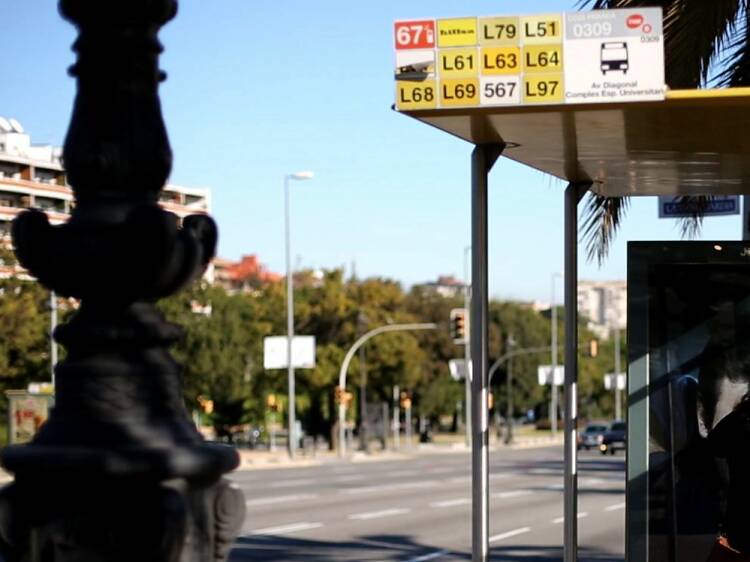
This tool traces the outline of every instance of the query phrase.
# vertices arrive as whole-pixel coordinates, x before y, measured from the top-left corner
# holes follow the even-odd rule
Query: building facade
[[[622,330],[626,328],[627,322],[627,286],[626,281],[580,281],[578,285],[577,301],[579,314],[586,317],[588,321],[588,327],[600,337],[604,339],[608,338],[614,329]]]
[[[13,219],[25,209],[34,208],[44,211],[53,225],[67,222],[74,204],[73,192],[67,182],[62,159],[62,148],[49,145],[32,144],[30,136],[16,120],[0,117],[0,241],[5,247],[10,247],[10,230]],[[192,214],[211,213],[211,191],[204,188],[189,188],[168,184],[160,194],[160,206],[181,218]],[[20,267],[0,262],[0,277],[25,276],[25,272]],[[206,275],[208,280],[212,280],[213,268],[209,268]]]

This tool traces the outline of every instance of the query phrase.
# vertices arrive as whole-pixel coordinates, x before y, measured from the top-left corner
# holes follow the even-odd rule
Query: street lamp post
[[[557,386],[554,379],[557,365],[557,311],[555,295],[555,282],[556,278],[563,278],[562,274],[557,272],[552,274],[551,279],[551,298],[550,302],[551,310],[551,367],[552,375],[551,386],[550,419],[552,436],[556,436],[557,432],[557,419],[558,399]]]
[[[290,235],[290,197],[289,180],[296,180],[301,181],[313,178],[313,172],[307,171],[284,175],[285,207],[285,247],[286,269],[287,299],[287,356],[288,378],[288,451],[290,458],[294,458],[296,449],[296,423],[295,400],[295,372],[292,357],[292,345],[294,334],[293,283],[291,260]]]
[[[507,430],[505,438],[505,444],[512,444],[513,440],[513,384],[512,361],[512,354],[508,358],[508,364],[506,380],[506,387],[507,397],[506,422]],[[516,343],[511,334],[506,339],[506,348],[510,350],[515,347]]]

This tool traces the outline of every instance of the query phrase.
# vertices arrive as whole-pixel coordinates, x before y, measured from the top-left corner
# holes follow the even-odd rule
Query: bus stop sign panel
[[[663,100],[665,91],[662,15],[661,8],[642,8],[525,16],[467,18],[436,20],[399,21],[394,24],[396,99],[396,108],[400,111],[544,104],[596,103]]]

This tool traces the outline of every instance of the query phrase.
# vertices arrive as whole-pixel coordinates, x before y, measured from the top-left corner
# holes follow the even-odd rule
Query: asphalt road
[[[230,558],[231,562],[255,561],[297,561],[320,562],[343,561],[402,561],[406,562],[470,560],[471,545],[470,460],[468,453],[433,453],[396,461],[344,463],[335,462],[313,467],[235,472],[231,477],[245,491],[248,513],[244,527]],[[492,560],[519,561],[562,560],[562,448],[553,448],[494,451],[491,457],[491,505],[490,528]],[[581,452],[579,459],[579,560],[614,561],[624,559],[624,456],[605,457],[596,452]]]

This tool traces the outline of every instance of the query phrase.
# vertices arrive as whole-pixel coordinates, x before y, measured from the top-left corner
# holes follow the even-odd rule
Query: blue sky
[[[287,0],[278,3],[255,0],[181,0],[179,17],[164,28],[160,36],[166,50],[160,62],[169,77],[160,92],[175,159],[171,181],[182,185],[212,187],[214,214],[220,226],[219,255],[231,258],[254,253],[275,272],[284,270],[283,175],[300,170],[314,170],[314,180],[292,184],[292,252],[301,267],[357,267],[358,275],[394,277],[408,285],[446,274],[463,275],[463,250],[470,238],[469,158],[472,146],[392,111],[392,22],[397,19],[524,13],[572,10],[576,1],[547,0],[454,2],[433,0],[359,2]],[[0,4],[0,52],[0,115],[18,118],[36,142],[63,143],[75,88],[65,69],[74,61],[70,46],[76,36],[73,27],[59,17],[53,0],[3,0]],[[490,284],[492,296],[516,299],[548,299],[551,272],[562,269],[563,183],[502,159],[490,177]],[[655,198],[634,200],[625,225],[603,267],[581,261],[581,279],[624,279],[626,240],[679,239],[676,223],[658,219]],[[706,219],[704,239],[738,239],[741,232],[740,217]]]

